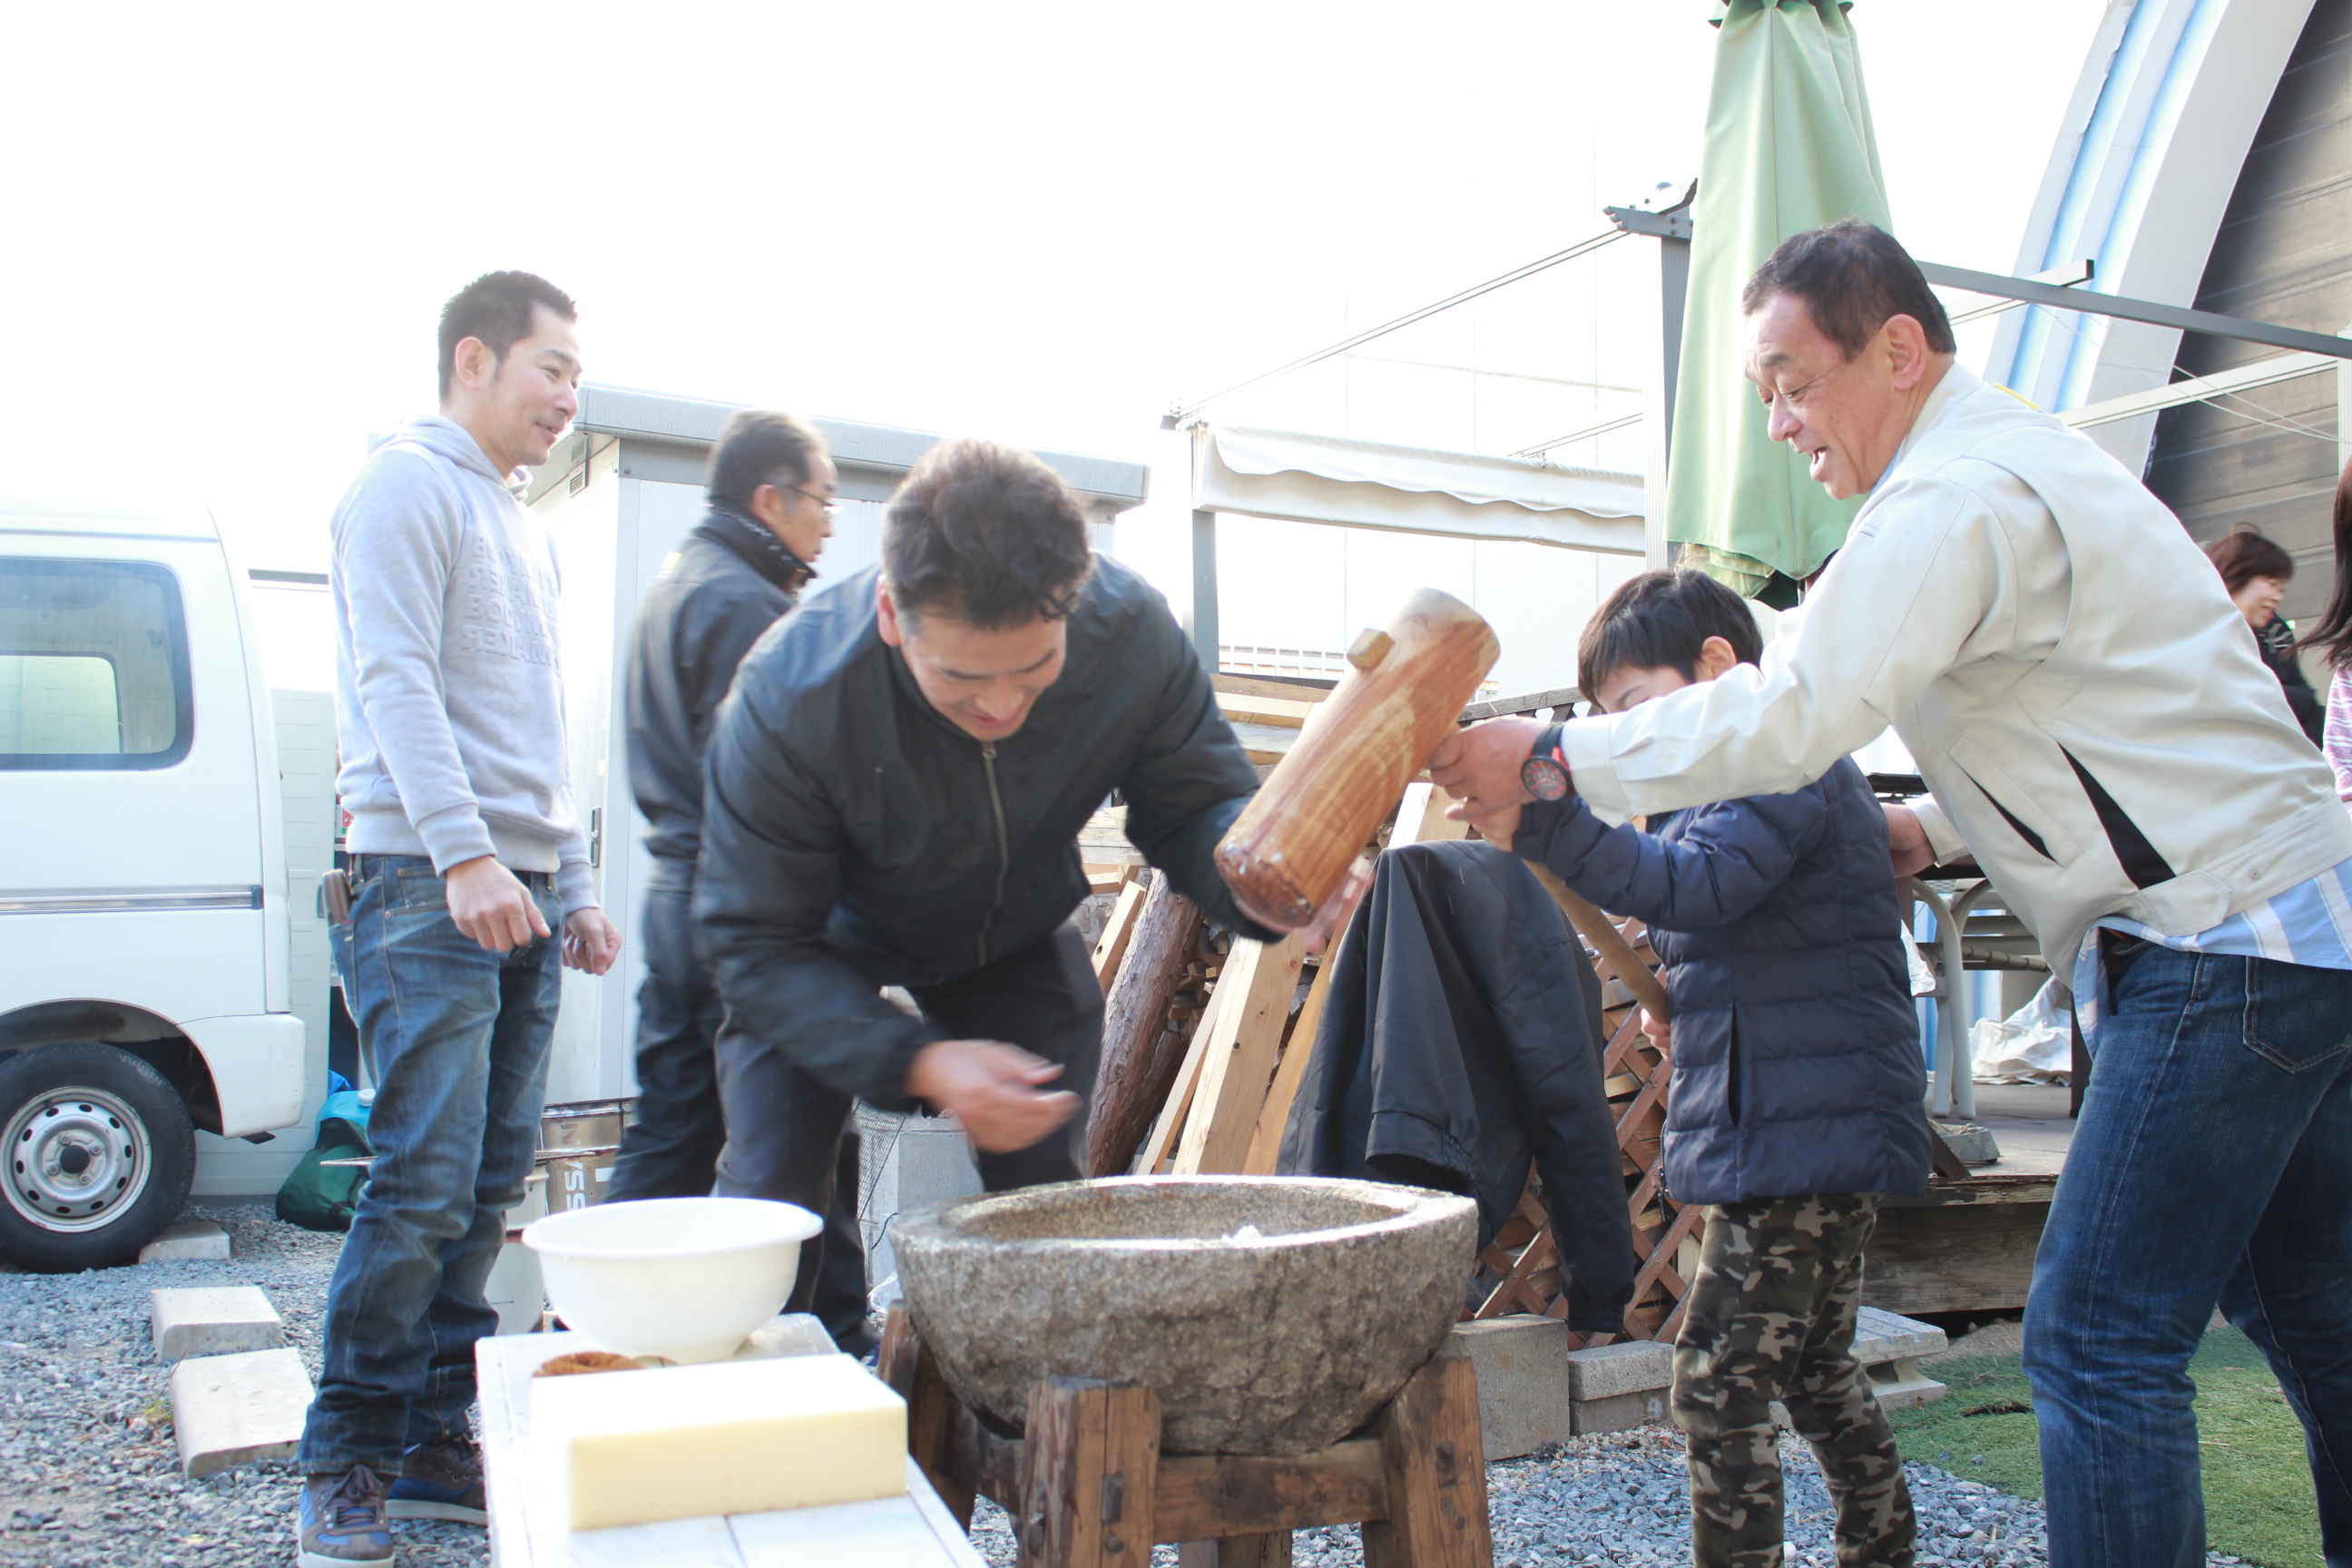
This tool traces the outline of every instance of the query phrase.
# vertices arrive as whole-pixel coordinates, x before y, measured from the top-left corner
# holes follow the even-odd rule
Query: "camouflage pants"
[[[1820,1462],[1837,1510],[1835,1539],[1839,1568],[1911,1568],[1916,1522],[1893,1436],[1852,1352],[1866,1245],[1881,1194],[1831,1194],[1707,1207],[1699,1265],[1674,1356],[1673,1412],[1688,1438],[1695,1563],[1702,1568],[1783,1568],[1784,1492],[1770,1402],[1779,1397]]]

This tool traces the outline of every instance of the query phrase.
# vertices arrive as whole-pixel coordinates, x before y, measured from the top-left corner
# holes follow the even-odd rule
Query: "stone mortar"
[[[1297,1455],[1332,1445],[1360,1426],[1444,1342],[1474,1264],[1477,1220],[1470,1199],[1419,1189],[1323,1177],[1147,1177],[1091,1180],[951,1201],[898,1215],[890,1233],[908,1310],[924,1344],[961,1401],[1015,1430],[1024,1424],[1031,1385],[1048,1375],[1144,1383],[1161,1401],[1166,1452]]]

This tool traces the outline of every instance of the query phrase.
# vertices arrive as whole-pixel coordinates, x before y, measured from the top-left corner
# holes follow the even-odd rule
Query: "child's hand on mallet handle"
[[[916,1057],[904,1084],[908,1093],[957,1117],[971,1142],[983,1152],[1006,1153],[1031,1147],[1069,1121],[1078,1109],[1077,1096],[1068,1091],[1043,1092],[1038,1087],[1060,1076],[1063,1068],[1007,1043],[980,1040],[947,1040],[926,1046]]]

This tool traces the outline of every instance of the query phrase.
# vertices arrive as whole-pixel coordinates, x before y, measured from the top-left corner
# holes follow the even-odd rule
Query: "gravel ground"
[[[66,1276],[26,1275],[0,1263],[0,1563],[64,1568],[229,1568],[290,1561],[298,1478],[287,1463],[250,1467],[194,1482],[179,1480],[169,1418],[167,1370],[152,1359],[147,1293],[157,1287],[258,1284],[269,1294],[315,1381],[319,1367],[319,1325],[341,1238],[283,1226],[267,1207],[193,1207],[191,1216],[215,1218],[231,1231],[235,1256],[227,1262],[155,1264]],[[1689,1562],[1686,1479],[1679,1434],[1653,1428],[1573,1440],[1538,1457],[1488,1467],[1496,1568],[1655,1568]],[[1906,1467],[1923,1523],[1919,1564],[2037,1568],[2045,1563],[2041,1507],[1927,1465]],[[1817,1467],[1801,1443],[1784,1437],[1792,1568],[1829,1568],[1831,1512]],[[396,1523],[403,1568],[488,1568],[487,1540],[480,1530],[451,1523]],[[1302,1531],[1294,1541],[1298,1568],[1352,1568],[1363,1559],[1354,1529]],[[974,1517],[974,1543],[992,1565],[1012,1568],[1015,1556],[1005,1514],[983,1500]],[[1175,1568],[1175,1548],[1157,1548],[1154,1568]]]
[[[1538,1457],[1490,1465],[1487,1469],[1495,1568],[1664,1568],[1691,1562],[1686,1473],[1680,1434],[1659,1427],[1574,1439]],[[1916,1563],[1926,1568],[2038,1568],[2046,1563],[2042,1506],[1916,1462],[1906,1468],[1922,1526]],[[1784,1435],[1781,1450],[1788,1500],[1789,1568],[1833,1568],[1831,1504],[1819,1470],[1806,1445]],[[1356,1530],[1347,1527],[1299,1531],[1292,1542],[1297,1568],[1359,1568],[1364,1560]],[[1016,1556],[1004,1511],[983,1500],[975,1510],[973,1542],[993,1568],[1013,1568]],[[1176,1548],[1163,1545],[1155,1550],[1153,1568],[1177,1568]],[[2213,1568],[2237,1564],[2240,1559],[2214,1554]]]
[[[234,1255],[229,1261],[153,1264],[60,1276],[20,1273],[0,1263],[0,1563],[67,1568],[245,1568],[247,1564],[290,1563],[299,1477],[286,1462],[245,1468],[196,1481],[180,1480],[168,1410],[168,1368],[156,1363],[151,1343],[149,1291],[159,1287],[258,1284],[270,1295],[314,1382],[319,1373],[320,1325],[328,1285],[342,1238],[285,1226],[266,1206],[215,1208],[192,1205],[189,1216],[216,1219],[231,1231]],[[437,1522],[402,1522],[394,1526],[405,1568],[476,1568],[488,1563],[487,1539],[480,1529]]]

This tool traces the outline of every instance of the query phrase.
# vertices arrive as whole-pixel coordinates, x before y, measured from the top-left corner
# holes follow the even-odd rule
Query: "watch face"
[[[1569,792],[1570,776],[1566,768],[1552,757],[1538,755],[1528,758],[1522,764],[1522,784],[1538,801],[1556,802],[1564,798]]]

